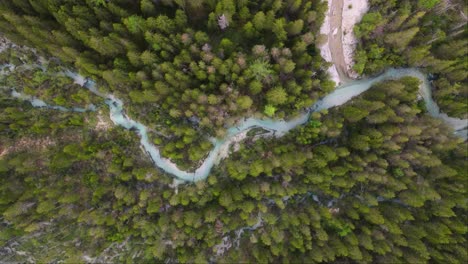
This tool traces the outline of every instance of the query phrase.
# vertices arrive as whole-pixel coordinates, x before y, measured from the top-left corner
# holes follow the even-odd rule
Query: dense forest
[[[156,260],[202,263],[211,259],[223,262],[254,261],[258,262],[357,261],[390,263],[435,261],[457,263],[466,258],[466,189],[466,144],[454,136],[446,125],[424,113],[424,105],[417,102],[418,80],[408,77],[400,80],[381,83],[350,103],[326,112],[314,113],[309,122],[281,139],[249,140],[205,181],[180,187],[177,193],[170,186],[171,178],[156,170],[148,159],[142,159],[135,136],[116,126],[104,131],[95,130],[92,114],[63,113],[33,108],[29,104],[3,96],[1,105],[2,143],[28,141],[24,145],[18,144],[0,159],[2,227],[0,236],[6,261],[23,261],[25,257],[11,252],[28,252],[35,262],[63,261],[77,262],[84,256],[103,256],[97,261],[118,261],[137,262]],[[233,247],[224,254],[221,246],[224,237],[224,247]]]
[[[333,89],[335,85],[325,77],[325,63],[315,48],[315,33],[321,25],[326,5],[319,0],[309,1],[281,1],[275,0],[259,1],[156,1],[144,0],[138,5],[132,0],[98,1],[94,0],[68,1],[39,0],[35,1],[16,0],[0,2],[0,30],[16,43],[27,44],[73,65],[83,74],[102,81],[101,87],[105,87],[128,102],[130,115],[160,131],[163,136],[153,138],[156,145],[163,145],[163,153],[183,167],[187,167],[202,158],[211,145],[206,139],[206,134],[221,137],[225,132],[224,125],[233,123],[243,117],[256,114],[280,118],[296,114]]]
[[[387,67],[396,67],[407,66],[422,67],[432,74],[433,84],[435,89],[433,93],[435,99],[443,111],[452,116],[468,118],[468,66],[466,59],[468,55],[467,28],[466,24],[468,20],[466,1],[456,0],[424,0],[412,1],[404,0],[400,1],[372,0],[369,13],[365,14],[361,22],[355,29],[356,35],[361,38],[362,42],[355,55],[356,63],[354,68],[358,73],[373,74],[383,71]]]
[[[97,81],[99,88],[125,100],[128,114],[148,125],[155,144],[161,147],[163,155],[190,169],[212,149],[208,136],[222,136],[229,125],[246,116],[285,118],[294,116],[335,88],[325,72],[328,67],[315,48],[316,36],[326,10],[326,2],[298,0],[233,1],[197,0],[132,1],[128,0],[15,0],[0,2],[0,31],[15,43],[24,44],[37,50],[14,45],[0,54],[0,64],[11,63],[15,69],[0,69],[0,262],[69,263],[461,263],[468,261],[467,224],[468,145],[443,121],[429,116],[418,92],[420,80],[410,77],[381,82],[344,105],[312,114],[308,122],[280,138],[260,138],[251,133],[230,156],[213,169],[206,180],[174,186],[172,176],[158,169],[141,149],[137,134],[112,124],[104,99],[89,92],[61,73],[72,67]],[[464,40],[466,32],[451,36],[456,17],[444,13],[434,16],[450,1],[385,1],[371,0],[371,10],[355,30],[362,41],[358,49],[356,71],[372,75],[386,68],[408,65],[422,67],[433,74],[437,100],[447,113],[464,116],[462,100],[467,78],[454,75],[466,66],[460,55],[448,58],[442,47]],[[12,89],[67,108],[95,105],[96,110],[79,113],[32,107],[30,103],[10,96]],[[404,49],[387,48],[393,35],[417,24],[420,30]],[[440,30],[441,39],[426,44],[422,30]],[[409,59],[418,45],[427,49],[427,56],[414,60]],[[406,6],[410,13],[394,29],[389,28]],[[382,53],[375,58],[370,55],[373,48]],[[445,61],[450,69],[435,69]]]

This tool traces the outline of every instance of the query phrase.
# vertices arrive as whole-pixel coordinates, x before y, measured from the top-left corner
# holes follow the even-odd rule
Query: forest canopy
[[[128,114],[167,136],[162,138],[153,135],[154,143],[162,147],[165,155],[184,168],[192,168],[204,156],[210,146],[207,136],[224,137],[225,127],[247,116],[262,115],[277,118],[291,117],[299,113],[333,89],[334,85],[326,75],[326,66],[315,46],[316,33],[323,21],[326,4],[319,0],[309,1],[294,0],[240,1],[229,0],[217,1],[138,1],[138,5],[132,0],[90,1],[15,0],[0,2],[0,30],[17,44],[26,44],[54,56],[75,67],[84,75],[99,80],[101,89],[107,89],[121,98],[129,105]],[[191,129],[193,121],[197,127]]]
[[[322,59],[316,47],[319,29],[324,20],[327,4],[319,0],[73,0],[0,0],[0,32],[15,43],[0,53],[0,247],[0,262],[57,263],[452,263],[465,263],[467,259],[467,218],[468,145],[442,120],[429,115],[419,90],[422,81],[413,77],[377,82],[370,89],[342,105],[310,114],[308,121],[281,137],[262,137],[263,129],[255,128],[247,132],[244,140],[232,147],[229,157],[213,168],[206,180],[177,185],[172,176],[157,168],[143,149],[135,132],[113,124],[104,100],[63,74],[67,70],[76,70],[96,83],[101,91],[111,93],[124,101],[126,114],[146,125],[152,142],[183,170],[192,171],[214,146],[209,137],[223,138],[227,129],[244,117],[284,119],[295,117],[336,87],[326,74],[329,64]],[[430,74],[436,100],[449,115],[466,116],[466,28],[462,27],[456,1],[426,0],[398,1],[370,0],[371,8],[354,31],[360,40],[356,56],[355,71],[364,74],[376,74],[390,67],[419,67]],[[32,106],[29,101],[12,97],[12,89],[30,98],[39,98],[49,105],[59,105],[67,108],[95,106],[92,110],[79,113]]]
[[[433,0],[405,1],[393,1],[377,0],[371,2],[371,7],[369,13],[365,14],[360,24],[356,26],[355,31],[362,41],[355,55],[356,62],[354,69],[359,73],[374,74],[382,71],[389,66],[396,67],[406,66],[421,67],[431,73],[434,87],[434,98],[443,111],[449,115],[464,118],[468,118],[468,66],[466,59],[468,55],[466,2],[457,0],[447,1]]]
[[[177,193],[170,184],[172,178],[155,169],[149,159],[143,158],[134,134],[119,127],[111,127],[104,131],[97,129],[96,113],[63,113],[31,107],[29,103],[11,99],[8,94],[2,94],[0,104],[2,131],[0,144],[7,147],[0,160],[0,208],[3,220],[0,235],[0,252],[10,261],[24,261],[23,256],[14,252],[24,252],[36,262],[70,261],[81,262],[85,256],[98,262],[131,262],[161,261],[199,263],[210,261],[300,262],[309,261],[318,262],[357,261],[387,263],[404,262],[444,262],[448,259],[455,263],[466,258],[466,227],[463,220],[466,215],[466,145],[441,121],[428,116],[417,98],[419,79],[406,77],[377,84],[367,92],[343,106],[312,115],[309,122],[280,139],[271,138],[247,141],[223,163],[214,169],[206,181],[180,186]]]

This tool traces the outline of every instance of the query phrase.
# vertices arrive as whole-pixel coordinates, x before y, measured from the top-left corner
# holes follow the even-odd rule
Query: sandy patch
[[[354,78],[359,77],[352,69],[354,62],[353,58],[355,49],[358,42],[353,32],[354,26],[361,20],[363,15],[368,11],[368,0],[328,0],[328,10],[323,24],[320,30],[320,34],[326,36],[324,44],[320,46],[321,56],[327,61],[334,64],[327,70],[335,84],[342,84],[349,80],[349,77]]]
[[[328,9],[325,18],[324,22],[321,27],[320,30],[320,34],[326,36],[326,40],[325,43],[320,46],[320,52],[323,59],[328,62],[333,63],[333,65],[328,68],[328,72],[331,78],[337,85],[341,83],[340,77],[338,73],[337,69],[334,62],[333,61],[330,46],[330,40],[329,36],[332,31],[330,23],[331,9],[333,3],[331,2],[334,0],[329,0],[328,3]],[[337,30],[335,34],[339,31],[336,29]]]
[[[108,119],[102,114],[102,111],[99,111],[98,115],[97,113],[97,121],[95,126],[95,130],[102,131],[110,129],[112,126],[112,122]]]
[[[247,134],[248,130],[246,130],[232,137],[223,144],[220,148],[216,163],[218,163],[223,159],[229,157],[230,153],[229,149],[232,144],[236,144],[234,146],[234,152],[238,151],[240,147],[239,143],[247,137]]]
[[[358,41],[355,36],[353,30],[355,25],[360,22],[363,16],[369,9],[368,0],[344,0],[342,19],[343,45],[343,49],[344,59],[346,64],[348,76],[355,79],[355,78],[359,77],[358,75],[352,68],[354,64],[354,52],[356,48]]]

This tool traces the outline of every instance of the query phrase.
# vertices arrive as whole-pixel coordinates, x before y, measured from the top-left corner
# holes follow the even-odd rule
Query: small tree
[[[284,104],[287,100],[287,94],[283,87],[279,86],[277,86],[275,87],[269,91],[268,91],[266,96],[269,103],[273,105],[279,105]]]
[[[273,105],[267,104],[269,105],[265,105],[264,112],[267,116],[271,117],[275,114],[276,110],[276,109]]]

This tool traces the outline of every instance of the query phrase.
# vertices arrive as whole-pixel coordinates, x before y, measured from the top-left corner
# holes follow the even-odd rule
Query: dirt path
[[[342,83],[352,80],[349,77],[347,70],[347,66],[344,55],[343,48],[343,35],[342,28],[343,12],[344,0],[328,0],[332,2],[331,3],[331,7],[329,11],[330,26],[330,30],[328,36],[330,50],[333,64],[334,64],[337,70],[339,76]]]

